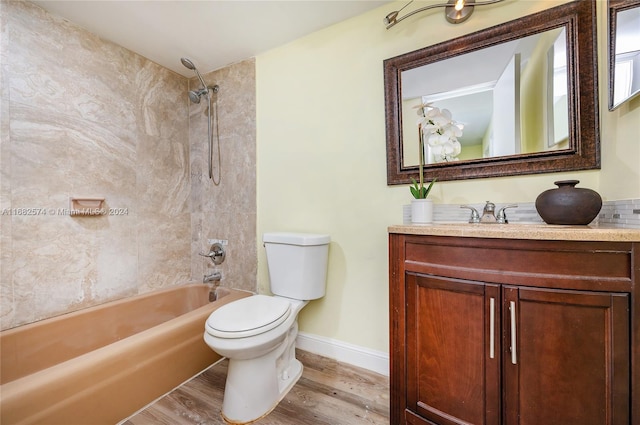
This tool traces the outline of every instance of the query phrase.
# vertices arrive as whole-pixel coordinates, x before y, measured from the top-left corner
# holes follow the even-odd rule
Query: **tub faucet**
[[[203,283],[214,282],[220,283],[221,279],[222,279],[222,275],[220,271],[215,271],[208,275],[204,275],[203,279]]]

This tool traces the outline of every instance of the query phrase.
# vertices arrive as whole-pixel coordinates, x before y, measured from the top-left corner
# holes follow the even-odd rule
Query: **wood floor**
[[[275,409],[266,417],[254,423],[258,425],[332,425],[389,424],[389,381],[387,377],[362,369],[299,350],[296,357],[305,365],[302,377]],[[224,360],[210,368],[192,380],[173,391],[142,411],[124,421],[121,425],[221,425],[225,424],[220,414],[228,361]]]

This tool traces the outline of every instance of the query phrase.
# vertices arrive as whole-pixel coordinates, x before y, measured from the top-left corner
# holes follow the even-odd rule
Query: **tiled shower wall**
[[[255,59],[250,59],[202,76],[208,86],[216,83],[219,87],[218,93],[213,95],[212,113],[217,112],[218,120],[213,119],[213,175],[217,178],[218,158],[216,122],[219,126],[220,160],[220,181],[218,186],[208,177],[208,153],[207,102],[203,99],[199,105],[192,104],[190,108],[191,171],[192,245],[192,272],[195,279],[202,280],[203,276],[217,270],[222,272],[222,285],[235,288],[256,291],[257,262],[256,239],[256,112]],[[209,251],[209,239],[227,240],[225,261],[217,267],[208,259],[197,254]],[[191,79],[191,89],[199,87],[199,81]]]
[[[196,254],[206,248],[206,239],[214,237],[229,239],[229,252],[223,285],[255,290],[257,259],[255,252],[255,96],[254,61],[247,61],[207,75],[222,87],[218,101],[223,183],[215,187],[204,179],[205,168],[201,158],[206,145],[206,126],[201,109],[189,105],[187,79],[121,47],[105,41],[64,20],[51,15],[29,2],[0,2],[0,83],[2,98],[0,106],[0,202],[1,214],[0,325],[4,329],[112,300],[196,279],[201,281],[209,260]],[[93,217],[70,217],[67,212],[69,196],[102,196],[112,213]],[[242,263],[234,256],[243,255]]]

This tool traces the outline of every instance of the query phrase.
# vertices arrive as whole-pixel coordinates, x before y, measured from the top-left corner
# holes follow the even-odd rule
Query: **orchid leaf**
[[[427,187],[421,187],[416,180],[412,178],[413,185],[409,187],[411,193],[415,199],[426,199],[428,196],[435,182],[436,182],[437,178],[434,178]]]

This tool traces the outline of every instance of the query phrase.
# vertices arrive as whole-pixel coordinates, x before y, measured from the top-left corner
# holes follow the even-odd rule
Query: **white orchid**
[[[429,103],[418,105],[418,114],[420,117],[417,122],[437,162],[458,160],[457,156],[461,151],[461,145],[457,138],[463,135],[462,126],[454,121],[450,111],[446,109],[441,110]]]

